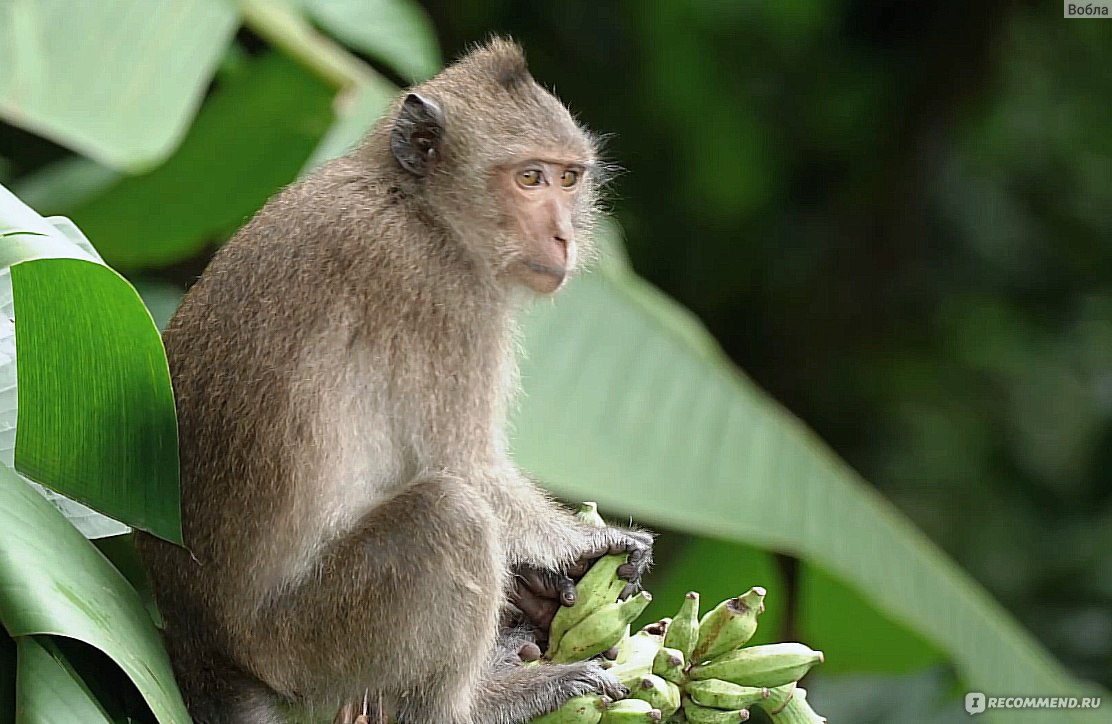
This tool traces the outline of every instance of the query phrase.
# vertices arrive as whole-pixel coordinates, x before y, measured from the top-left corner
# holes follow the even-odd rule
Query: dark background
[[[511,34],[525,45],[535,77],[554,89],[593,130],[613,134],[607,154],[624,168],[610,196],[637,271],[696,312],[738,364],[811,426],[966,568],[1076,673],[1112,685],[1112,210],[1112,23],[1063,19],[1059,2],[950,1],[929,3],[814,0],[755,3],[724,0],[560,2],[427,0],[447,58],[492,31]]]

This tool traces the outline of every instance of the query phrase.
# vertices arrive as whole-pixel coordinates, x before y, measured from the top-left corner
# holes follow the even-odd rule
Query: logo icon
[[[971,715],[976,715],[985,711],[986,707],[986,698],[984,693],[976,692],[968,692],[965,697],[965,710]]]

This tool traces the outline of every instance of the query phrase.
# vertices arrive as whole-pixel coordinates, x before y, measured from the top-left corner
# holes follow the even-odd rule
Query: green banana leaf
[[[82,679],[49,638],[22,636],[18,642],[18,668],[17,705],[21,724],[55,724],[59,722],[79,722],[91,724],[113,724],[112,720]]]
[[[98,195],[121,179],[122,174],[83,156],[71,155],[49,164],[21,177],[13,182],[10,190],[28,206],[46,214],[60,213],[62,209],[72,208]]]
[[[5,531],[0,541],[0,624],[19,642],[21,674],[18,697],[23,703],[31,699],[41,702],[56,689],[59,672],[42,673],[37,683],[23,681],[25,645],[23,637],[50,635],[75,639],[102,651],[124,671],[162,724],[188,724],[190,720],[175,684],[167,654],[138,594],[121,574],[58,511],[7,468],[0,465],[0,530]],[[70,707],[83,706],[79,695],[71,691],[65,695]],[[89,721],[85,719],[46,718],[37,721]]]
[[[18,404],[15,345],[15,313],[9,268],[0,271],[0,463],[14,468]],[[26,481],[54,505],[89,539],[116,535],[129,531],[128,527],[81,504],[33,482]],[[93,247],[74,242],[92,258],[96,258]],[[51,223],[56,231],[61,231],[58,225]],[[7,237],[10,242],[16,237]]]
[[[18,403],[14,459],[17,469],[31,479],[107,515],[179,543],[181,539],[179,501],[176,417],[167,364],[157,331],[145,307],[130,284],[83,249],[89,244],[67,220],[46,221],[0,186],[0,269],[9,266],[15,315],[15,357]],[[10,372],[10,357],[0,361],[0,372]],[[0,420],[11,418],[10,400],[6,412],[0,411]]]
[[[230,0],[101,0],[97,2],[74,2],[70,0],[13,0],[0,9],[0,118],[61,143],[102,163],[121,170],[138,171],[155,165],[171,152],[185,132],[215,68],[238,26],[236,4]]]
[[[16,645],[13,639],[0,626],[0,724],[13,724],[15,720],[16,693],[15,689],[17,668],[16,657]]]
[[[251,60],[226,80],[205,103],[177,152],[162,165],[148,173],[123,179],[79,204],[48,210],[70,216],[85,233],[110,265],[123,271],[163,266],[191,258],[234,229],[257,210],[277,188],[291,181],[332,123],[332,89],[292,61],[273,52]]]
[[[859,588],[846,585],[819,566],[804,564],[800,566],[798,608],[799,638],[829,653],[821,672],[823,676],[844,673],[910,674],[944,664],[948,658],[936,643],[902,624],[891,615],[882,614]]]

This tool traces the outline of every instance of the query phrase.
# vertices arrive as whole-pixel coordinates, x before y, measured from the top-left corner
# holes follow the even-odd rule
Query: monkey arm
[[[486,476],[487,496],[504,529],[503,544],[510,566],[531,566],[543,570],[556,570],[580,576],[593,560],[607,554],[628,553],[634,570],[621,571],[633,580],[648,567],[651,560],[652,534],[642,530],[612,526],[597,528],[580,520],[565,506],[557,501],[523,473],[507,463]]]
[[[507,465],[489,478],[489,494],[495,502],[493,507],[503,526],[503,544],[515,581],[508,598],[543,632],[547,630],[558,607],[574,605],[576,598],[575,583],[598,557],[608,554],[627,553],[630,561],[619,568],[619,575],[631,582],[621,596],[626,597],[637,589],[641,576],[652,562],[652,535],[644,531],[612,526],[600,529],[583,522],[517,469]]]

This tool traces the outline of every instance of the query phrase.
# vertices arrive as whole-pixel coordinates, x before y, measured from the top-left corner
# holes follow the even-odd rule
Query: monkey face
[[[576,123],[566,106],[529,76],[520,47],[497,40],[402,96],[389,131],[389,149],[396,160],[400,181],[421,204],[424,211],[453,232],[472,255],[477,267],[489,272],[496,281],[546,295],[556,292],[576,268],[578,259],[591,256],[590,231],[600,213],[597,202],[602,178],[595,139]]]
[[[567,159],[557,160],[532,159],[499,168],[496,173],[497,197],[502,200],[505,215],[512,227],[510,231],[519,245],[514,261],[507,271],[517,281],[539,294],[551,294],[557,291],[575,267],[577,258],[577,239],[575,218],[579,208],[579,197],[586,168],[582,162]]]

